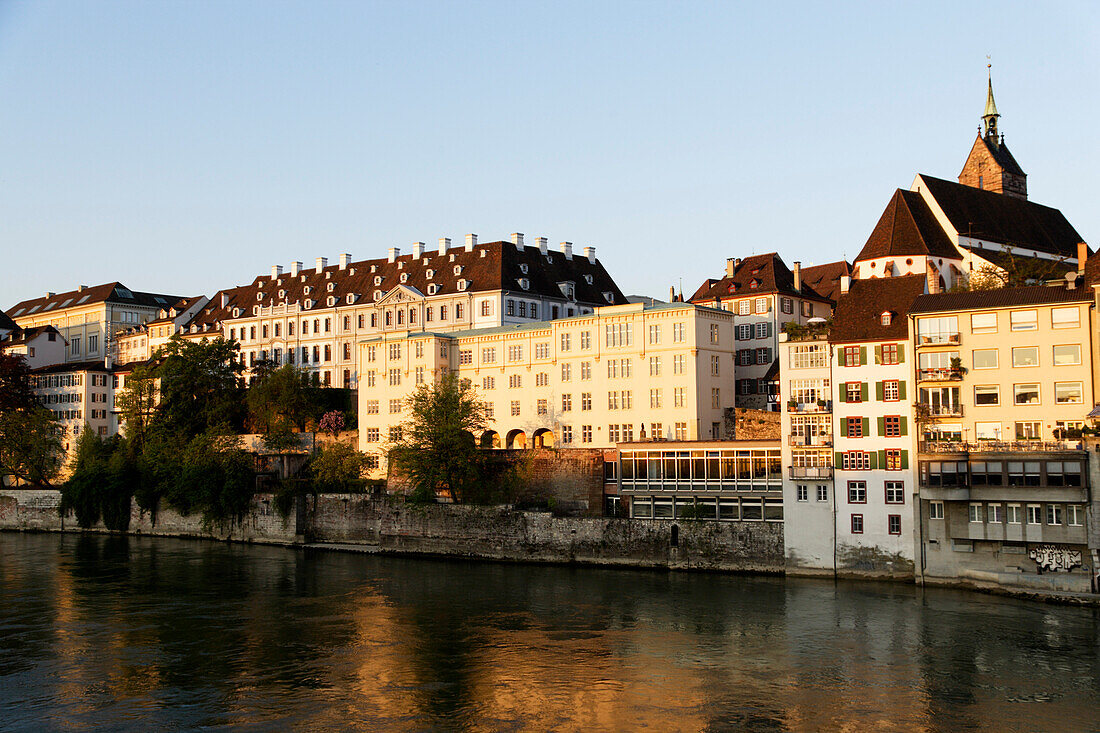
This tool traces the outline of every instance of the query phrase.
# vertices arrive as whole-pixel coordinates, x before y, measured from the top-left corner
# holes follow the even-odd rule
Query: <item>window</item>
[[[713,344],[719,344],[719,326],[716,324],[711,324],[709,329],[710,335],[710,342]],[[759,326],[767,326],[767,324],[758,324],[758,332],[759,330]]]
[[[1070,307],[1056,307],[1051,309],[1051,322],[1052,328],[1071,328],[1080,326],[1080,315],[1078,306]]]
[[[1038,504],[1030,504],[1026,506],[1027,514],[1027,524],[1032,525],[1040,525],[1042,522],[1041,512],[1042,506]]]
[[[550,344],[547,342],[540,342],[535,345],[535,359],[548,359],[550,355]]]
[[[71,355],[77,355],[81,354],[81,338],[78,336],[73,336],[70,341]]]
[[[899,380],[888,380],[883,382],[883,401],[900,401],[900,395]]]
[[[567,382],[571,381],[571,364],[567,363],[563,363],[561,366],[561,382]]]
[[[804,485],[796,485],[796,500],[799,502],[804,502],[808,501],[808,486]]]
[[[94,354],[98,352],[98,335],[89,335],[87,338],[87,350],[89,354]]]
[[[592,400],[590,392],[582,392],[581,395],[581,411],[591,411],[592,407]]]
[[[968,518],[970,523],[981,523],[984,521],[982,515],[982,503],[970,503],[969,506]]]
[[[605,345],[608,347],[615,347],[628,346],[632,345],[632,323],[613,323],[605,325]]]
[[[684,365],[685,363],[683,355],[675,355],[673,358],[673,375],[679,375],[684,373]]]
[[[467,365],[472,364],[473,360],[473,354],[471,349],[459,349],[459,365]]]
[[[1040,403],[1040,396],[1039,385],[1034,383],[1027,384],[1016,384],[1013,386],[1014,390],[1014,403],[1017,405],[1031,405]]]
[[[464,317],[464,303],[455,303],[455,320],[462,320]],[[463,281],[459,281],[459,288],[460,290],[464,289]]]
[[[483,379],[482,389],[489,390],[495,389],[495,378],[491,376],[485,376]]]
[[[392,414],[400,413],[402,410],[402,399],[389,399],[389,412]]]
[[[1010,312],[1010,329],[1013,331],[1030,331],[1037,330],[1037,310],[1022,310],[1020,311],[1014,311]]]
[[[581,433],[582,443],[592,443],[592,429],[591,425],[582,425]]]
[[[711,358],[711,376],[719,376],[720,366],[720,357],[717,355],[713,355]]]
[[[999,404],[999,386],[995,385],[978,385],[974,387],[974,402],[976,406],[994,406]]]
[[[662,390],[659,388],[650,389],[650,405],[651,409],[657,409],[661,408],[662,402]]]
[[[582,362],[580,365],[580,377],[581,381],[586,381],[591,379],[591,362]]]
[[[657,356],[651,356],[649,359],[649,376],[661,376],[661,357]]]
[[[781,312],[785,314],[793,314],[793,300],[790,298],[784,298],[786,297],[780,299],[780,304]]]
[[[572,409],[572,394],[563,394],[561,398],[561,408],[562,412],[570,412]]]
[[[844,421],[844,436],[850,438],[858,438],[865,437],[864,428],[864,418],[860,417],[847,417],[843,419]]]
[[[906,452],[899,449],[888,449],[884,451],[885,465],[884,470],[896,471],[906,469]]]
[[[445,305],[440,305],[440,320],[445,322],[448,318],[448,307]]]
[[[661,328],[659,324],[648,325],[648,344],[659,344],[661,337]]]
[[[390,369],[388,373],[388,382],[390,386],[399,386],[401,383],[401,373],[399,369]]]
[[[1020,505],[1018,504],[1007,504],[1007,524],[1021,524]]]
[[[848,346],[843,348],[843,360],[842,365],[848,367],[861,365],[860,351],[861,347],[857,346]]]
[[[997,330],[997,313],[977,313],[971,315],[971,331],[976,334],[987,333],[995,333]]]
[[[1046,523],[1049,525],[1059,525],[1063,524],[1063,507],[1059,504],[1046,504]]]
[[[582,331],[580,334],[580,350],[587,350],[591,348],[591,331]]]
[[[523,345],[508,345],[508,361],[513,362],[523,360]]]
[[[536,386],[548,386],[549,382],[549,374],[544,372],[536,374]]]
[[[854,534],[863,534],[863,514],[852,514],[850,519],[851,533]]]
[[[673,323],[673,343],[680,343],[685,341],[685,323]]]
[[[1078,404],[1083,402],[1083,386],[1081,382],[1056,382],[1054,385],[1056,404]]]
[[[1020,421],[1015,423],[1015,434],[1017,440],[1038,440],[1042,438],[1041,426],[1041,422],[1035,421]]]
[[[538,415],[548,415],[548,401],[545,399],[538,399],[536,403],[536,411]]]
[[[755,359],[757,365],[764,365],[772,363],[771,350],[769,347],[762,347],[755,350],[756,360]],[[717,359],[717,356],[712,358]]]
[[[1039,366],[1039,349],[1035,346],[1027,346],[1023,347],[1013,347],[1011,351],[1012,353],[1012,367],[1035,367]]]
[[[845,390],[846,402],[862,402],[862,383],[858,382],[849,382],[845,384]]]
[[[974,369],[994,369],[998,368],[998,353],[997,349],[981,349],[972,351],[972,363]]]
[[[867,499],[866,490],[866,481],[848,481],[848,503],[859,504],[865,504]]]
[[[826,365],[826,358],[827,354],[826,349],[823,345],[813,344],[815,345],[807,345],[793,346],[789,347],[790,368],[797,369],[823,367]]]
[[[522,375],[518,374],[513,374],[509,376],[509,388],[521,388],[522,384]]]
[[[685,395],[684,388],[680,387],[676,387],[673,391],[674,391],[674,406],[679,408],[685,406]]]
[[[769,304],[767,298],[756,298],[754,306],[755,313],[759,314],[763,314],[769,312]]]
[[[901,416],[885,416],[883,419],[883,437],[899,437],[902,435],[901,424]]]
[[[562,333],[560,336],[560,351],[567,352],[571,350],[571,334],[567,333]]]
[[[415,383],[420,384],[424,383],[424,366],[417,366],[415,369]]]
[[[389,344],[388,355],[389,360],[399,360],[401,357],[401,344]]]
[[[491,364],[496,363],[496,351],[495,347],[483,347],[481,354],[481,359],[483,364]]]
[[[675,440],[683,441],[688,439],[687,422],[676,422],[674,425],[674,432]]]
[[[929,504],[929,519],[938,519],[942,520],[944,517],[944,504],[940,501],[931,501]]]
[[[992,524],[1000,524],[1004,522],[1004,515],[1003,506],[999,504],[990,504],[987,508],[987,521]]]
[[[842,470],[868,470],[871,468],[870,463],[870,453],[862,451],[850,451],[842,453]]]
[[[573,435],[572,426],[566,425],[561,426],[562,444],[572,444],[573,440]]]
[[[1066,345],[1055,345],[1053,348],[1053,365],[1056,366],[1081,364],[1081,346],[1078,344],[1070,344]]]
[[[1084,507],[1080,505],[1075,505],[1071,504],[1066,506],[1067,526],[1084,526]]]
[[[818,485],[816,491],[816,500],[819,502],[824,502],[828,501],[828,485]]]
[[[380,432],[379,428],[368,428],[366,431],[366,442],[371,443],[375,443],[379,442],[380,438]]]
[[[487,300],[483,300],[480,305],[481,311],[481,316],[485,317],[491,315],[492,311],[492,305],[491,301]]]
[[[887,516],[887,524],[888,534],[893,535],[901,535],[901,515],[892,514]]]
[[[510,412],[511,416],[519,416],[521,411],[521,404],[519,400],[511,400],[510,403]]]
[[[712,409],[720,409],[720,388],[712,388],[711,395]]]
[[[747,299],[738,301],[738,315],[750,315],[751,311],[751,301]]]

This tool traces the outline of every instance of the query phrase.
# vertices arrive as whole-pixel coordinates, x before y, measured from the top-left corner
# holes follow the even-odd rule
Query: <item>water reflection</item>
[[[246,727],[298,730],[578,730],[1069,730],[1094,728],[1100,693],[1097,615],[1091,611],[908,586],[417,560],[143,538],[6,534],[0,542],[0,727],[39,729]]]

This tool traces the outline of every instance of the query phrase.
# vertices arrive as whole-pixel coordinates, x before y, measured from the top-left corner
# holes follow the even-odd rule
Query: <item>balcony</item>
[[[789,445],[793,447],[831,447],[833,443],[832,435],[791,435],[788,439]]]
[[[816,413],[818,414],[831,412],[831,408],[832,402],[828,400],[819,400],[815,402],[800,403],[788,401],[787,406],[788,412],[801,414]]]
[[[790,466],[788,470],[790,479],[832,479],[833,475],[833,467],[816,466],[812,467],[796,466]]]
[[[962,379],[963,373],[961,369],[952,367],[936,367],[938,368],[917,369],[917,375],[918,381],[958,381]]]
[[[961,340],[959,332],[942,332],[936,333],[918,334],[917,339],[917,347],[929,346],[959,345]]]
[[[983,440],[978,442],[962,441],[920,441],[918,448],[920,453],[1003,453],[1026,452],[1056,452],[1077,451],[1084,450],[1081,441],[1071,440],[1057,441],[1023,440],[1009,441]]]
[[[944,418],[951,417],[955,418],[962,417],[964,413],[962,405],[932,405],[921,403],[917,403],[918,414],[930,418]]]

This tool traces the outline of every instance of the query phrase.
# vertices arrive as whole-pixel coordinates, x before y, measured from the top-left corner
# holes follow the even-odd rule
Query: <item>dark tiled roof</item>
[[[480,244],[467,253],[463,246],[453,247],[441,256],[436,248],[426,249],[421,257],[414,259],[412,254],[400,255],[392,263],[386,258],[351,262],[343,269],[338,265],[328,265],[319,274],[314,267],[301,270],[295,277],[286,272],[273,281],[269,275],[258,277],[250,284],[219,291],[188,325],[212,328],[223,321],[232,319],[233,308],[239,308],[242,314],[250,314],[253,307],[315,300],[318,308],[325,308],[328,296],[335,297],[337,304],[346,305],[349,294],[360,305],[373,302],[375,290],[387,293],[400,284],[428,295],[429,285],[437,286],[436,295],[503,290],[519,297],[525,296],[565,299],[558,282],[573,282],[576,303],[591,307],[627,303],[626,298],[599,261],[591,262],[580,252],[568,258],[560,251],[548,250],[544,256],[536,246],[527,246],[521,251],[512,243],[500,241]],[[459,291],[459,279],[469,281],[465,291]],[[527,291],[521,287],[520,279],[528,281]],[[611,303],[603,296],[605,292],[611,293]],[[375,277],[381,277],[381,284],[375,285]]]
[[[1031,305],[1055,304],[1066,302],[1090,302],[1093,298],[1091,291],[1079,283],[1072,291],[1063,286],[1045,286],[1009,287],[1000,289],[923,295],[914,302],[912,312],[931,312],[965,310]]]
[[[1069,258],[1076,258],[1078,243],[1084,240],[1059,210],[1029,201],[921,174],[919,178],[959,234],[971,238],[1027,248]]]
[[[4,311],[0,310],[0,330],[18,331],[19,327]]]
[[[924,293],[926,280],[924,274],[898,277],[853,280],[849,292],[840,296],[834,311],[833,324],[829,333],[829,343],[844,343],[870,341],[890,341],[903,340],[908,337],[908,324],[906,318],[914,301]],[[890,326],[882,325],[881,316],[885,311],[892,314]]]
[[[1037,282],[1064,277],[1068,271],[1078,271],[1075,265],[1067,264],[1062,260],[1050,260],[1042,258],[1028,257],[1018,257],[1002,251],[979,248],[974,248],[970,250],[978,256],[1003,269],[1010,273],[1015,264],[1014,260],[1025,260],[1028,276],[1032,278]]]
[[[795,290],[793,273],[775,252],[747,257],[735,268],[733,276],[725,276],[717,280],[709,279],[704,282],[689,299],[692,303],[711,304],[717,299],[723,300],[753,295],[778,293],[815,300],[828,301],[828,299],[807,285],[804,278],[802,293]]]
[[[61,363],[45,366],[31,370],[35,374],[40,374],[64,372],[70,372],[91,371],[112,373],[114,369],[113,365],[109,367],[105,365],[104,360],[91,360],[89,361]]]
[[[1026,175],[1004,143],[978,136],[996,162],[1007,172],[1022,177]]]
[[[919,193],[897,189],[855,261],[861,261],[890,256],[923,255],[958,258],[960,253],[954,246]]]
[[[802,276],[803,282],[819,294],[835,303],[840,293],[840,278],[846,275],[851,277],[852,271],[851,265],[845,260],[802,268]]]
[[[135,291],[131,291],[119,282],[113,282],[44,297],[25,300],[7,310],[12,318],[35,316],[64,308],[104,302],[145,306],[156,308],[168,307],[181,299],[177,296],[173,296]]]
[[[17,345],[26,344],[43,335],[52,332],[60,338],[60,332],[52,325],[32,327],[24,329],[19,329],[13,334],[9,340],[2,342],[5,347]]]
[[[1087,259],[1083,271],[1085,283],[1090,286],[1096,284],[1100,284],[1100,253],[1094,256],[1090,255]]]

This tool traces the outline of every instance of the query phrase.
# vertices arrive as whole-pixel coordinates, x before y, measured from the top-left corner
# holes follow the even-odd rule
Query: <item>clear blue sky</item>
[[[835,9],[825,3],[459,2],[0,2],[0,308],[39,294],[118,279],[136,289],[191,295],[249,281],[275,264],[351,252],[356,259],[385,255],[386,248],[476,232],[486,242],[517,232],[593,247],[625,291],[664,297],[681,278],[686,292],[723,270],[725,257],[777,250],[789,261],[820,262],[856,256],[895,188],[908,186],[916,172],[955,178],[973,140],[984,103],[987,54],[993,54],[995,91],[1007,142],[1028,175],[1031,199],[1060,208],[1094,248],[1100,245],[1100,213],[1095,186],[1100,118],[1100,4],[874,2]]]

